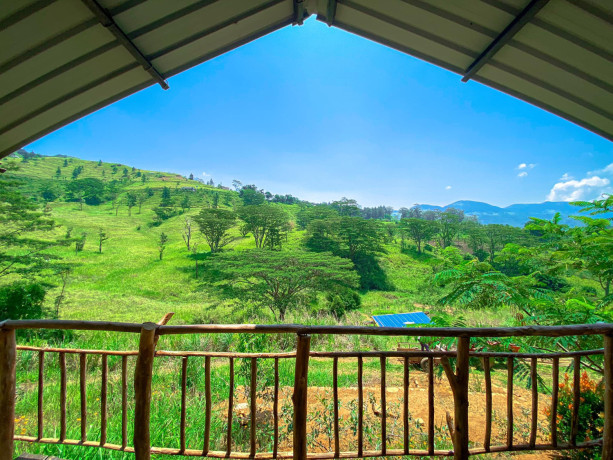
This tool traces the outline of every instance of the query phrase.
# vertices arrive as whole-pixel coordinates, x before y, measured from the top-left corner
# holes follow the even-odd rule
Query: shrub
[[[40,319],[44,317],[46,312],[43,307],[44,298],[46,293],[44,289],[40,284],[36,283],[17,282],[12,284],[0,287],[0,321],[8,319],[18,320],[19,319]]]
[[[358,293],[349,289],[343,289],[336,292],[329,292],[326,296],[326,304],[328,311],[334,315],[338,319],[342,318],[346,312],[356,310],[360,307],[361,299]]]
[[[583,372],[580,382],[580,399],[577,443],[597,439],[603,437],[604,421],[604,387],[602,383],[598,384],[588,376],[587,372]],[[558,415],[558,437],[565,442],[570,442],[571,423],[573,407],[573,386],[569,381],[569,376],[565,373],[563,382],[559,384]],[[599,448],[584,450],[579,450],[572,453],[570,458],[581,459],[590,459],[599,458]],[[551,416],[551,408],[547,407],[544,411],[546,415]]]

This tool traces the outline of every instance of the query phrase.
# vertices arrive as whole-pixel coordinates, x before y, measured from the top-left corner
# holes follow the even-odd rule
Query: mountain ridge
[[[466,215],[476,216],[481,224],[501,224],[519,227],[523,227],[525,223],[529,221],[531,217],[550,220],[558,212],[561,214],[563,223],[571,225],[577,225],[577,221],[569,217],[572,215],[577,215],[580,208],[571,204],[570,202],[556,202],[546,201],[542,203],[522,203],[512,204],[505,207],[501,207],[478,201],[466,200],[459,200],[448,205],[442,206],[423,204],[417,205],[423,210],[435,210],[442,211],[452,208],[463,210]]]

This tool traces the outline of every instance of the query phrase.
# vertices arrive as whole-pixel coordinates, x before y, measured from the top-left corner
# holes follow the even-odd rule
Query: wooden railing
[[[602,459],[613,460],[613,324],[598,324],[546,327],[488,328],[383,328],[340,326],[262,325],[206,325],[172,326],[149,323],[140,324],[80,321],[25,320],[0,322],[0,460],[12,459],[14,441],[87,446],[135,453],[137,459],[149,459],[152,454],[159,454],[223,458],[300,459],[356,458],[390,456],[447,456],[462,460],[472,455],[492,452],[575,449],[602,446]],[[181,403],[178,448],[152,446],[150,441],[153,364],[156,357],[173,357],[181,360]],[[288,353],[239,353],[192,351],[155,351],[158,336],[176,334],[215,334],[219,333],[296,334],[296,351]],[[86,350],[16,346],[16,329],[62,329],[108,331],[140,334],[139,351]],[[326,452],[309,452],[307,447],[309,358],[332,360],[333,448]],[[348,351],[322,352],[310,350],[311,337],[318,334],[333,335],[371,335],[408,337],[412,336],[458,338],[455,351]],[[581,357],[604,354],[605,405],[603,437],[583,443],[578,441]],[[470,350],[470,337],[578,336],[599,335],[604,338],[602,349],[547,353],[480,352]],[[38,353],[38,373],[37,436],[15,435],[16,369],[18,352]],[[428,408],[426,449],[412,449],[409,440],[409,360],[415,357],[427,358]],[[357,450],[340,451],[338,359],[355,359],[357,364]],[[205,424],[201,449],[188,448],[186,444],[186,387],[189,359],[204,359]],[[211,450],[211,358],[229,360],[229,375],[226,450]],[[363,364],[365,358],[378,358],[380,362],[380,449],[367,451],[364,439],[364,397]],[[258,360],[274,359],[272,451],[257,452],[256,430],[258,413],[257,376]],[[234,452],[232,426],[235,383],[234,363],[238,359],[250,359],[249,412],[249,451]],[[403,362],[402,448],[388,449],[386,391],[387,363],[391,358]],[[486,403],[483,447],[470,448],[468,430],[470,422],[469,403],[469,360],[473,357],[483,358]],[[453,417],[448,414],[448,423],[453,449],[436,450],[434,428],[434,360],[440,360],[452,390],[454,406]],[[517,359],[530,363],[531,417],[528,443],[514,444],[513,417],[514,369]],[[492,446],[492,396],[491,357],[507,361],[507,442]],[[282,451],[279,434],[279,362],[285,359],[295,359],[293,391],[293,444],[290,451]],[[45,365],[50,354],[57,354],[60,373],[59,438],[44,438],[43,390],[45,383]],[[573,399],[570,442],[562,443],[558,441],[557,418],[559,371],[561,358],[573,360]],[[108,357],[121,357],[121,444],[107,443]],[[66,355],[79,355],[80,439],[67,439],[66,400]],[[537,442],[538,404],[537,363],[546,359],[552,362],[552,397],[549,442]],[[100,355],[100,436],[98,440],[87,439],[87,357],[91,355]],[[133,396],[128,394],[128,359],[136,357],[133,382],[134,388],[133,444],[128,443],[128,406]],[[449,358],[455,358],[455,370],[450,363]]]

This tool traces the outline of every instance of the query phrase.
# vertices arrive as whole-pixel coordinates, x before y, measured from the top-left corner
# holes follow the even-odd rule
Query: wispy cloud
[[[603,168],[603,169],[588,172],[588,175],[613,175],[613,163],[611,163]]]
[[[208,177],[211,175],[207,173],[205,173],[207,172],[202,172],[202,177]]]
[[[520,171],[522,172],[518,173],[518,177],[522,178],[528,176],[528,173],[525,171]]]
[[[445,190],[451,190],[452,188],[452,186],[451,185],[447,185],[445,188]]]
[[[533,169],[536,165],[537,164],[532,164],[522,163],[518,165],[517,169],[522,170],[529,169]]]
[[[564,173],[559,180],[564,182],[567,181],[574,179],[575,178],[568,173]]]

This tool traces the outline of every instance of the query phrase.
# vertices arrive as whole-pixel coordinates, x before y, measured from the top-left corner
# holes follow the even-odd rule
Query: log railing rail
[[[562,326],[527,326],[510,328],[385,328],[342,326],[260,325],[165,325],[169,317],[159,323],[124,323],[54,320],[0,321],[0,460],[12,459],[14,441],[87,446],[135,453],[136,460],[150,459],[152,453],[219,458],[304,459],[358,458],[392,456],[445,456],[464,459],[474,455],[493,452],[572,449],[602,446],[603,460],[613,460],[613,324],[593,324]],[[181,358],[181,399],[179,448],[153,447],[150,440],[150,416],[154,359],[161,356]],[[155,351],[159,336],[174,334],[210,334],[227,332],[257,334],[296,334],[296,351],[281,353],[241,353],[198,351]],[[330,452],[309,452],[307,443],[308,379],[310,358],[332,358],[333,398],[333,447]],[[134,333],[140,335],[139,349],[132,351],[84,350],[44,347],[16,346],[16,329],[67,329]],[[311,337],[318,334],[337,335],[373,335],[407,337],[457,337],[456,351],[311,351]],[[603,438],[585,442],[578,441],[581,357],[604,355],[605,404]],[[604,338],[602,349],[550,353],[482,352],[470,350],[470,337],[516,337],[529,336],[554,337],[598,335]],[[17,352],[30,351],[38,354],[37,436],[15,435],[16,368]],[[414,449],[409,447],[409,361],[411,357],[428,358],[428,394],[427,449]],[[340,451],[338,377],[338,359],[356,358],[358,399],[357,426],[357,450],[348,452]],[[205,429],[201,448],[189,449],[186,445],[186,390],[188,359],[202,356],[205,361]],[[211,358],[228,359],[230,370],[226,449],[222,451],[211,450]],[[364,443],[364,396],[363,363],[365,358],[380,358],[381,438],[379,451],[368,451]],[[271,452],[257,452],[257,369],[259,359],[274,359],[273,447]],[[249,452],[235,452],[232,429],[235,359],[250,359]],[[389,358],[401,358],[403,363],[402,450],[387,447],[386,363]],[[482,447],[470,448],[468,433],[470,419],[468,403],[469,358],[483,358],[486,405],[485,434]],[[452,390],[454,404],[453,419],[447,414],[453,450],[436,450],[434,440],[434,359],[440,360]],[[529,363],[531,382],[531,413],[529,441],[524,444],[513,443],[513,378],[516,362],[521,359]],[[291,451],[280,452],[279,431],[279,359],[295,359],[293,402],[293,446]],[[507,412],[508,426],[506,443],[492,446],[492,403],[491,358],[507,359]],[[43,392],[45,363],[56,357],[60,364],[60,429],[58,438],[44,438]],[[570,443],[559,443],[557,433],[557,407],[560,358],[573,358],[573,403]],[[107,443],[108,356],[121,357],[121,445]],[[66,433],[66,354],[78,355],[81,414],[81,439],[68,439]],[[537,442],[538,408],[537,363],[544,358],[552,361],[552,393],[551,436],[548,442]],[[87,364],[89,355],[101,355],[100,398],[100,440],[87,440]],[[134,376],[134,441],[129,446],[127,407],[128,360],[136,356]],[[455,358],[455,370],[448,359]]]

